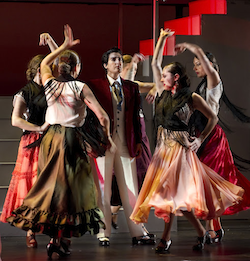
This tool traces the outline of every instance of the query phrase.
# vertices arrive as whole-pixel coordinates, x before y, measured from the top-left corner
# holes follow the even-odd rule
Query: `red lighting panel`
[[[152,56],[153,54],[154,46],[153,39],[148,39],[150,40],[144,40],[139,42],[140,53],[141,53],[145,56]],[[174,50],[175,42],[175,36],[172,36],[168,38],[165,45],[163,55],[174,55]]]
[[[174,31],[176,35],[201,35],[201,15],[194,15],[196,16],[191,16],[183,18],[172,20],[164,22],[164,28],[168,28]]]
[[[195,15],[208,14],[227,14],[227,1],[225,0],[201,0],[197,1],[191,2],[189,4],[189,15],[191,16]]]

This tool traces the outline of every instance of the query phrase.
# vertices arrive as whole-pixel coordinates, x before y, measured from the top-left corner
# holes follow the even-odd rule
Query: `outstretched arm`
[[[55,50],[51,53],[46,56],[43,60],[41,64],[41,68],[42,84],[45,85],[46,81],[49,79],[54,78],[52,74],[52,70],[51,70],[50,66],[53,62],[58,56],[61,52],[67,49],[69,49],[76,45],[80,43],[80,41],[79,39],[75,40],[73,38],[73,34],[72,30],[69,25],[65,25],[64,28],[64,33],[65,39],[62,45]]]
[[[210,89],[216,87],[221,80],[219,74],[215,69],[213,66],[212,62],[210,62],[206,55],[202,49],[202,48],[197,45],[185,42],[183,43],[177,44],[175,47],[175,53],[178,54],[183,52],[187,49],[190,51],[196,56],[200,63],[204,71],[207,76],[207,81],[208,83],[207,88]]]
[[[161,66],[163,57],[163,52],[166,41],[166,39],[174,34],[170,29],[164,29],[166,30],[161,29],[159,38],[156,45],[152,60],[151,64],[154,78],[154,82],[155,81],[158,94],[159,94],[160,96],[164,89],[163,83],[161,81],[162,74],[162,70]]]

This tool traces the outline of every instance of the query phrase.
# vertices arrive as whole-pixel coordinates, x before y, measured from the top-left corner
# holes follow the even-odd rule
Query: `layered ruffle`
[[[80,213],[76,213],[71,215],[67,213],[63,214],[54,213],[50,213],[46,211],[43,211],[37,208],[32,209],[27,206],[23,205],[14,211],[13,210],[13,215],[6,220],[12,225],[26,231],[31,230],[36,233],[42,233],[48,235],[52,237],[56,234],[60,232],[63,237],[79,237],[83,235],[87,232],[93,235],[98,233],[100,228],[105,228],[105,224],[101,220],[103,217],[102,211],[98,208],[92,209],[87,211],[83,211]]]

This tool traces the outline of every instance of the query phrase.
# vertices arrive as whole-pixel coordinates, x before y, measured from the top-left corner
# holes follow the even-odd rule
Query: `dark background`
[[[151,0],[109,1],[64,1],[1,1],[0,6],[0,28],[1,38],[0,42],[1,52],[1,78],[0,95],[5,96],[12,95],[26,84],[26,79],[25,73],[28,61],[34,56],[40,53],[46,54],[48,51],[48,47],[38,47],[39,38],[39,34],[43,32],[49,32],[59,45],[63,42],[63,25],[67,23],[72,27],[74,33],[74,37],[81,39],[81,44],[75,48],[82,60],[82,71],[79,77],[83,80],[102,77],[104,72],[101,65],[101,57],[103,53],[110,48],[118,45],[118,31],[120,23],[121,37],[121,45],[123,53],[132,54],[139,51],[139,41],[152,38],[152,19],[153,9]],[[164,2],[161,0],[159,3],[159,24],[162,28],[165,20],[170,20],[182,15],[188,15],[188,1],[170,1]],[[119,20],[119,9],[121,11]]]

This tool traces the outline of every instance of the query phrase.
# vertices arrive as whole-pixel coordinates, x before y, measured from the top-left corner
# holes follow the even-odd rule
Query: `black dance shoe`
[[[63,238],[62,237],[60,242],[61,246],[63,249],[66,255],[70,255],[71,253],[69,249],[69,247],[71,243],[71,241],[67,239]]]
[[[99,242],[99,245],[105,247],[110,246],[110,242],[108,237],[100,237],[102,238],[98,238]]]
[[[224,237],[224,233],[225,234],[223,229],[222,228],[220,229],[216,231],[215,230],[216,236],[217,237],[213,238],[213,240],[216,244],[217,243],[221,242],[223,237]]]
[[[153,237],[148,236],[148,235],[137,237],[133,237],[132,240],[132,245],[154,245],[156,243],[155,238],[156,237],[152,234],[150,235]]]
[[[117,223],[113,221],[113,217],[111,223],[111,224],[113,228],[117,230],[119,228]],[[118,215],[118,213],[112,213],[112,216]]]
[[[60,246],[56,245],[52,243],[49,243],[47,246],[47,254],[50,260],[51,258],[53,253],[56,253],[60,256],[58,257],[63,257],[67,256],[67,254],[60,250]]]
[[[213,239],[210,234],[209,231],[213,231],[214,230],[210,230],[206,232],[205,235],[205,243],[208,244],[212,244],[213,243]]]
[[[193,246],[193,250],[196,251],[202,251],[200,250],[204,249],[204,245],[206,240],[206,235],[202,236],[204,237],[197,237],[197,244]]]
[[[161,239],[160,241],[164,246],[165,247],[157,246],[155,249],[155,253],[160,254],[169,253],[170,246],[172,242],[171,240],[165,241],[167,240]]]

